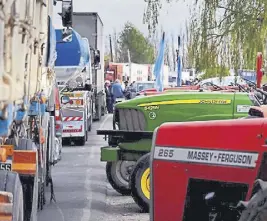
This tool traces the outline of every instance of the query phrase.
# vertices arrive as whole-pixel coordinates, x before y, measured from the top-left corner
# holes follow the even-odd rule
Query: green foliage
[[[203,74],[201,78],[204,79],[216,77],[220,77],[229,76],[230,72],[229,68],[228,68],[224,66],[217,66],[215,67],[210,67],[205,70],[204,69],[205,73],[204,76]]]
[[[135,63],[144,64],[150,64],[154,62],[154,48],[147,38],[145,38],[143,34],[135,27],[131,23],[127,22],[124,27],[123,31],[120,33],[118,42],[119,52],[119,61],[122,62],[128,62],[128,49],[130,52],[131,62]]]
[[[194,0],[192,5],[194,9],[191,13],[190,23],[188,29],[187,47],[189,63],[194,65],[198,72],[215,68],[219,66],[224,67],[232,68],[236,70],[240,68],[245,69],[255,69],[255,59],[258,51],[266,55],[267,14],[267,0],[262,0]],[[161,6],[161,1],[169,2],[171,0],[145,0],[148,5],[147,10],[144,17],[151,34],[157,26],[157,20]],[[177,0],[178,4],[181,0]]]

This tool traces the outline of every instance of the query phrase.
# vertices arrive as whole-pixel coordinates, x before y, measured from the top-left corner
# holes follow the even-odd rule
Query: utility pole
[[[109,35],[110,51],[110,57],[112,63],[113,61],[113,55],[112,44],[111,35]]]

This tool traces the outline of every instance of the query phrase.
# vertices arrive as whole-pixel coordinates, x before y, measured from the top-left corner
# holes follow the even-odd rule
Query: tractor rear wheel
[[[113,162],[107,162],[106,167],[106,172],[107,178],[112,187],[119,193],[123,195],[129,195],[131,194],[131,190],[129,184],[129,178],[133,168],[136,162],[134,161],[117,161]]]
[[[267,220],[267,182],[262,181],[260,180],[261,185],[259,185],[260,187],[256,194],[247,202],[245,204],[246,209],[244,210],[243,211],[239,220],[240,221],[263,221]]]
[[[14,172],[6,171],[0,171],[0,191],[2,191],[11,192],[13,195],[13,201],[12,216],[13,216],[12,220],[15,221],[23,221],[24,219],[24,210],[23,205],[24,207],[23,192],[22,185],[18,173]]]
[[[131,175],[130,184],[131,189],[132,193],[131,193],[134,200],[144,213],[149,211],[150,191],[150,153],[147,153],[138,160],[134,169]]]

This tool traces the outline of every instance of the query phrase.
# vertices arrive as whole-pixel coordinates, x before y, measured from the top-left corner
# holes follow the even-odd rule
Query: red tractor
[[[151,152],[151,161],[150,168],[152,173],[150,178],[151,186],[151,190],[150,221],[207,221],[211,220],[216,221],[250,221],[254,220],[260,221],[267,220],[267,183],[261,180],[267,181],[267,106],[264,107],[256,107],[251,108],[249,114],[251,119],[245,119],[201,122],[169,123],[162,124],[154,133],[154,140]],[[149,182],[145,183],[142,185],[149,185]]]
[[[263,106],[251,107],[247,119],[199,122],[168,123],[164,123],[154,131],[152,149],[146,157],[150,157],[150,165],[151,175],[149,180],[142,180],[142,185],[150,187],[151,200],[150,205],[150,221],[267,221],[267,119],[267,92],[259,89],[263,73],[262,68],[262,54],[257,55],[257,85],[256,92],[261,93]]]

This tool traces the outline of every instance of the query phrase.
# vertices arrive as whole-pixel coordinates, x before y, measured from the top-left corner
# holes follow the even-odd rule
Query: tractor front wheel
[[[239,220],[240,221],[252,221],[256,220],[259,221],[263,221],[267,220],[267,182],[265,182],[261,180],[257,180],[259,189],[255,195],[254,194],[250,200],[250,201],[241,203],[246,207],[245,211],[244,209]]]
[[[114,162],[107,162],[106,166],[106,170],[107,178],[112,187],[119,193],[123,195],[129,195],[131,194],[131,190],[129,185],[129,181],[130,175],[134,166],[136,162],[134,161],[116,161]]]
[[[134,169],[131,175],[130,184],[130,185],[132,192],[132,196],[134,200],[144,213],[149,211],[150,191],[150,153],[147,153],[147,154],[143,156],[138,160]]]

